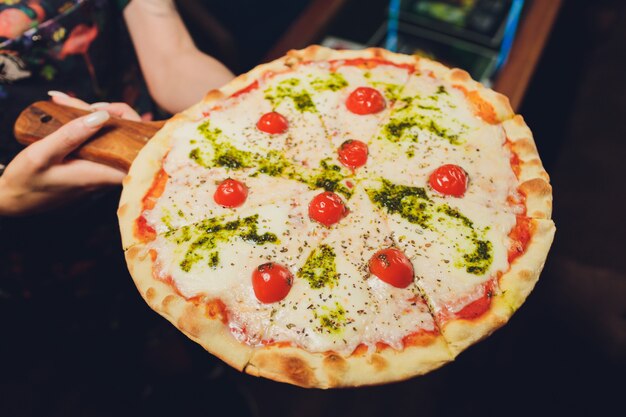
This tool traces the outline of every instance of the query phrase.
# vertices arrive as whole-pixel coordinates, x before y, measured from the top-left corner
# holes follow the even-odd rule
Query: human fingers
[[[82,100],[70,96],[65,93],[58,91],[52,90],[47,93],[51,97],[52,101],[58,104],[81,109],[86,110],[91,110],[90,105]]]
[[[127,104],[122,102],[108,103],[103,102],[101,103],[95,103],[91,105],[91,109],[105,110],[113,116],[119,117],[125,119],[135,121],[141,121],[141,117],[131,106]]]
[[[62,161],[66,156],[101,128],[100,127],[110,118],[109,113],[103,110],[100,110],[73,120],[60,128],[56,131],[25,149],[27,158],[35,169],[40,169],[45,168],[52,164]]]
[[[91,161],[77,159],[67,161],[61,164],[53,166],[45,175],[45,181],[47,186],[51,188],[93,188],[110,185],[120,185],[126,173],[112,167]]]

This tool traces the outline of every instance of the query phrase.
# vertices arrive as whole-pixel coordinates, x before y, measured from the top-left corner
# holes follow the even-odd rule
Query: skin
[[[52,134],[22,150],[9,164],[0,178],[0,215],[7,216],[27,215],[47,210],[62,205],[96,189],[120,184],[126,173],[116,169],[90,161],[66,158],[69,154],[98,130],[111,115],[139,121],[139,116],[131,107],[124,103],[98,103],[95,108],[79,100],[67,97],[53,97],[54,102],[90,110],[95,113],[74,120],[62,127]],[[106,112],[93,125],[94,114],[102,111]]]
[[[124,10],[124,17],[133,41],[150,93],[158,104],[171,113],[179,112],[200,100],[208,90],[222,86],[233,78],[233,74],[217,60],[202,53],[195,46],[174,5],[173,0],[133,0]],[[89,115],[65,125],[56,132],[24,149],[9,163],[0,179],[0,215],[7,216],[25,215],[43,211],[69,202],[95,189],[120,184],[126,173],[103,165],[83,160],[67,159],[69,154],[98,130],[102,124],[91,126],[85,123]],[[57,93],[53,100],[58,103],[94,111],[103,110],[114,116],[135,120],[141,119],[129,106],[123,103],[97,103],[91,106],[83,101]]]
[[[199,51],[195,45],[174,5],[173,0],[134,0],[124,9],[124,17],[134,45],[144,77],[152,96],[159,105],[171,113],[177,113],[200,101],[208,91],[222,86],[234,78],[233,73],[217,60]]]

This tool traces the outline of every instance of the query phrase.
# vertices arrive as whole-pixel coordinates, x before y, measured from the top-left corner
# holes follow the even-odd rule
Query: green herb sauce
[[[334,92],[344,88],[349,84],[341,74],[336,72],[332,72],[325,78],[318,78],[314,79],[311,83],[312,87],[317,91],[322,91],[329,90]]]
[[[347,177],[342,173],[342,169],[338,165],[332,164],[330,159],[325,159],[320,162],[320,168],[307,175],[302,175],[297,179],[307,184],[311,189],[322,188],[327,191],[330,191],[340,193],[349,199],[353,192],[342,183],[341,182]]]
[[[218,266],[220,262],[219,253],[216,249],[219,243],[227,242],[236,237],[258,245],[273,244],[279,244],[279,240],[275,234],[267,232],[263,234],[258,234],[258,214],[227,222],[220,218],[210,218],[195,224],[183,227],[177,230],[166,233],[165,237],[179,245],[188,244],[187,249],[179,266],[184,272],[189,272],[193,266],[204,260],[209,267],[214,268]]]
[[[265,154],[240,150],[225,140],[220,140],[220,129],[210,129],[210,120],[199,125],[198,130],[211,145],[212,151],[204,151],[200,148],[194,148],[190,153],[189,158],[205,168],[220,167],[236,170],[248,168],[256,168],[256,172],[250,175],[262,174],[294,180],[304,183],[312,189],[321,188],[325,190],[340,193],[348,199],[353,192],[341,182],[352,174],[344,171],[339,165],[334,164],[330,158],[321,161],[319,167],[311,169],[299,168],[287,159],[282,152],[272,150]]]
[[[444,86],[440,86],[436,92],[429,96],[407,96],[401,97],[397,93],[395,98],[399,104],[392,109],[389,121],[383,127],[378,139],[384,139],[396,143],[402,141],[418,142],[419,138],[416,129],[429,132],[439,138],[446,140],[453,145],[460,145],[464,143],[463,135],[467,133],[468,127],[457,120],[446,118],[442,111],[442,102],[449,107],[455,107],[450,99],[443,97],[449,95]]]
[[[333,288],[337,283],[339,279],[339,275],[336,270],[336,264],[335,260],[336,256],[332,248],[327,245],[321,245],[310,254],[305,263],[297,272],[297,277],[307,280],[311,288],[318,289],[325,287]]]
[[[403,85],[390,83],[380,82],[371,82],[372,86],[376,87],[377,89],[382,90],[385,96],[388,100],[395,101],[399,100],[404,87]]]
[[[281,81],[277,86],[267,88],[264,92],[265,94],[265,98],[275,107],[276,107],[285,100],[290,99],[299,112],[306,112],[317,113],[317,110],[313,101],[309,93],[305,89],[300,86],[300,80],[296,78],[292,78]]]
[[[458,252],[459,256],[454,265],[458,268],[463,268],[470,274],[481,275],[487,272],[493,261],[493,244],[484,238],[489,228],[481,230],[476,228],[473,221],[457,210],[444,203],[436,204],[427,194],[425,188],[396,185],[382,178],[382,186],[378,189],[368,189],[367,193],[371,201],[378,206],[385,209],[391,214],[397,214],[406,220],[425,229],[437,232],[446,240],[448,230],[459,230],[459,235],[463,240],[459,242],[451,242]]]
[[[412,223],[416,224],[425,229],[431,229],[430,222],[432,215],[432,208],[433,204],[427,195],[425,189],[418,187],[412,187],[392,184],[389,180],[382,179],[383,187],[378,190],[371,189],[367,190],[370,200],[380,207],[386,208],[389,213],[394,214],[398,214]]]
[[[342,332],[343,328],[348,322],[345,309],[338,303],[335,303],[335,308],[333,309],[323,306],[324,313],[321,314],[316,312],[315,316],[319,321],[320,325],[315,329],[320,333],[326,332],[330,334],[338,334]]]

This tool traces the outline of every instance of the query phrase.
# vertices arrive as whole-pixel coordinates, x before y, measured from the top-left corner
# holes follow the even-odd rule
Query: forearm
[[[10,216],[15,214],[12,208],[15,207],[16,198],[15,194],[6,183],[2,177],[0,177],[0,216]]]
[[[221,86],[233,78],[233,74],[220,62],[198,50],[178,13],[172,0],[134,0],[125,8],[124,15],[148,87],[154,99],[166,110],[173,113],[180,111],[199,101],[207,91]]]

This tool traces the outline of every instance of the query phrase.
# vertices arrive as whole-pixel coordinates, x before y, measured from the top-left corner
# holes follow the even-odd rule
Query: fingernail
[[[85,116],[84,122],[85,126],[90,127],[95,127],[101,125],[109,119],[110,117],[109,113],[103,110],[100,110],[93,113],[86,117]]]
[[[95,109],[103,108],[108,106],[111,104],[108,102],[97,102],[90,105],[90,108]]]
[[[70,96],[65,93],[58,91],[54,90],[50,90],[47,94],[52,97],[57,97],[66,98],[70,98],[68,97]]]

